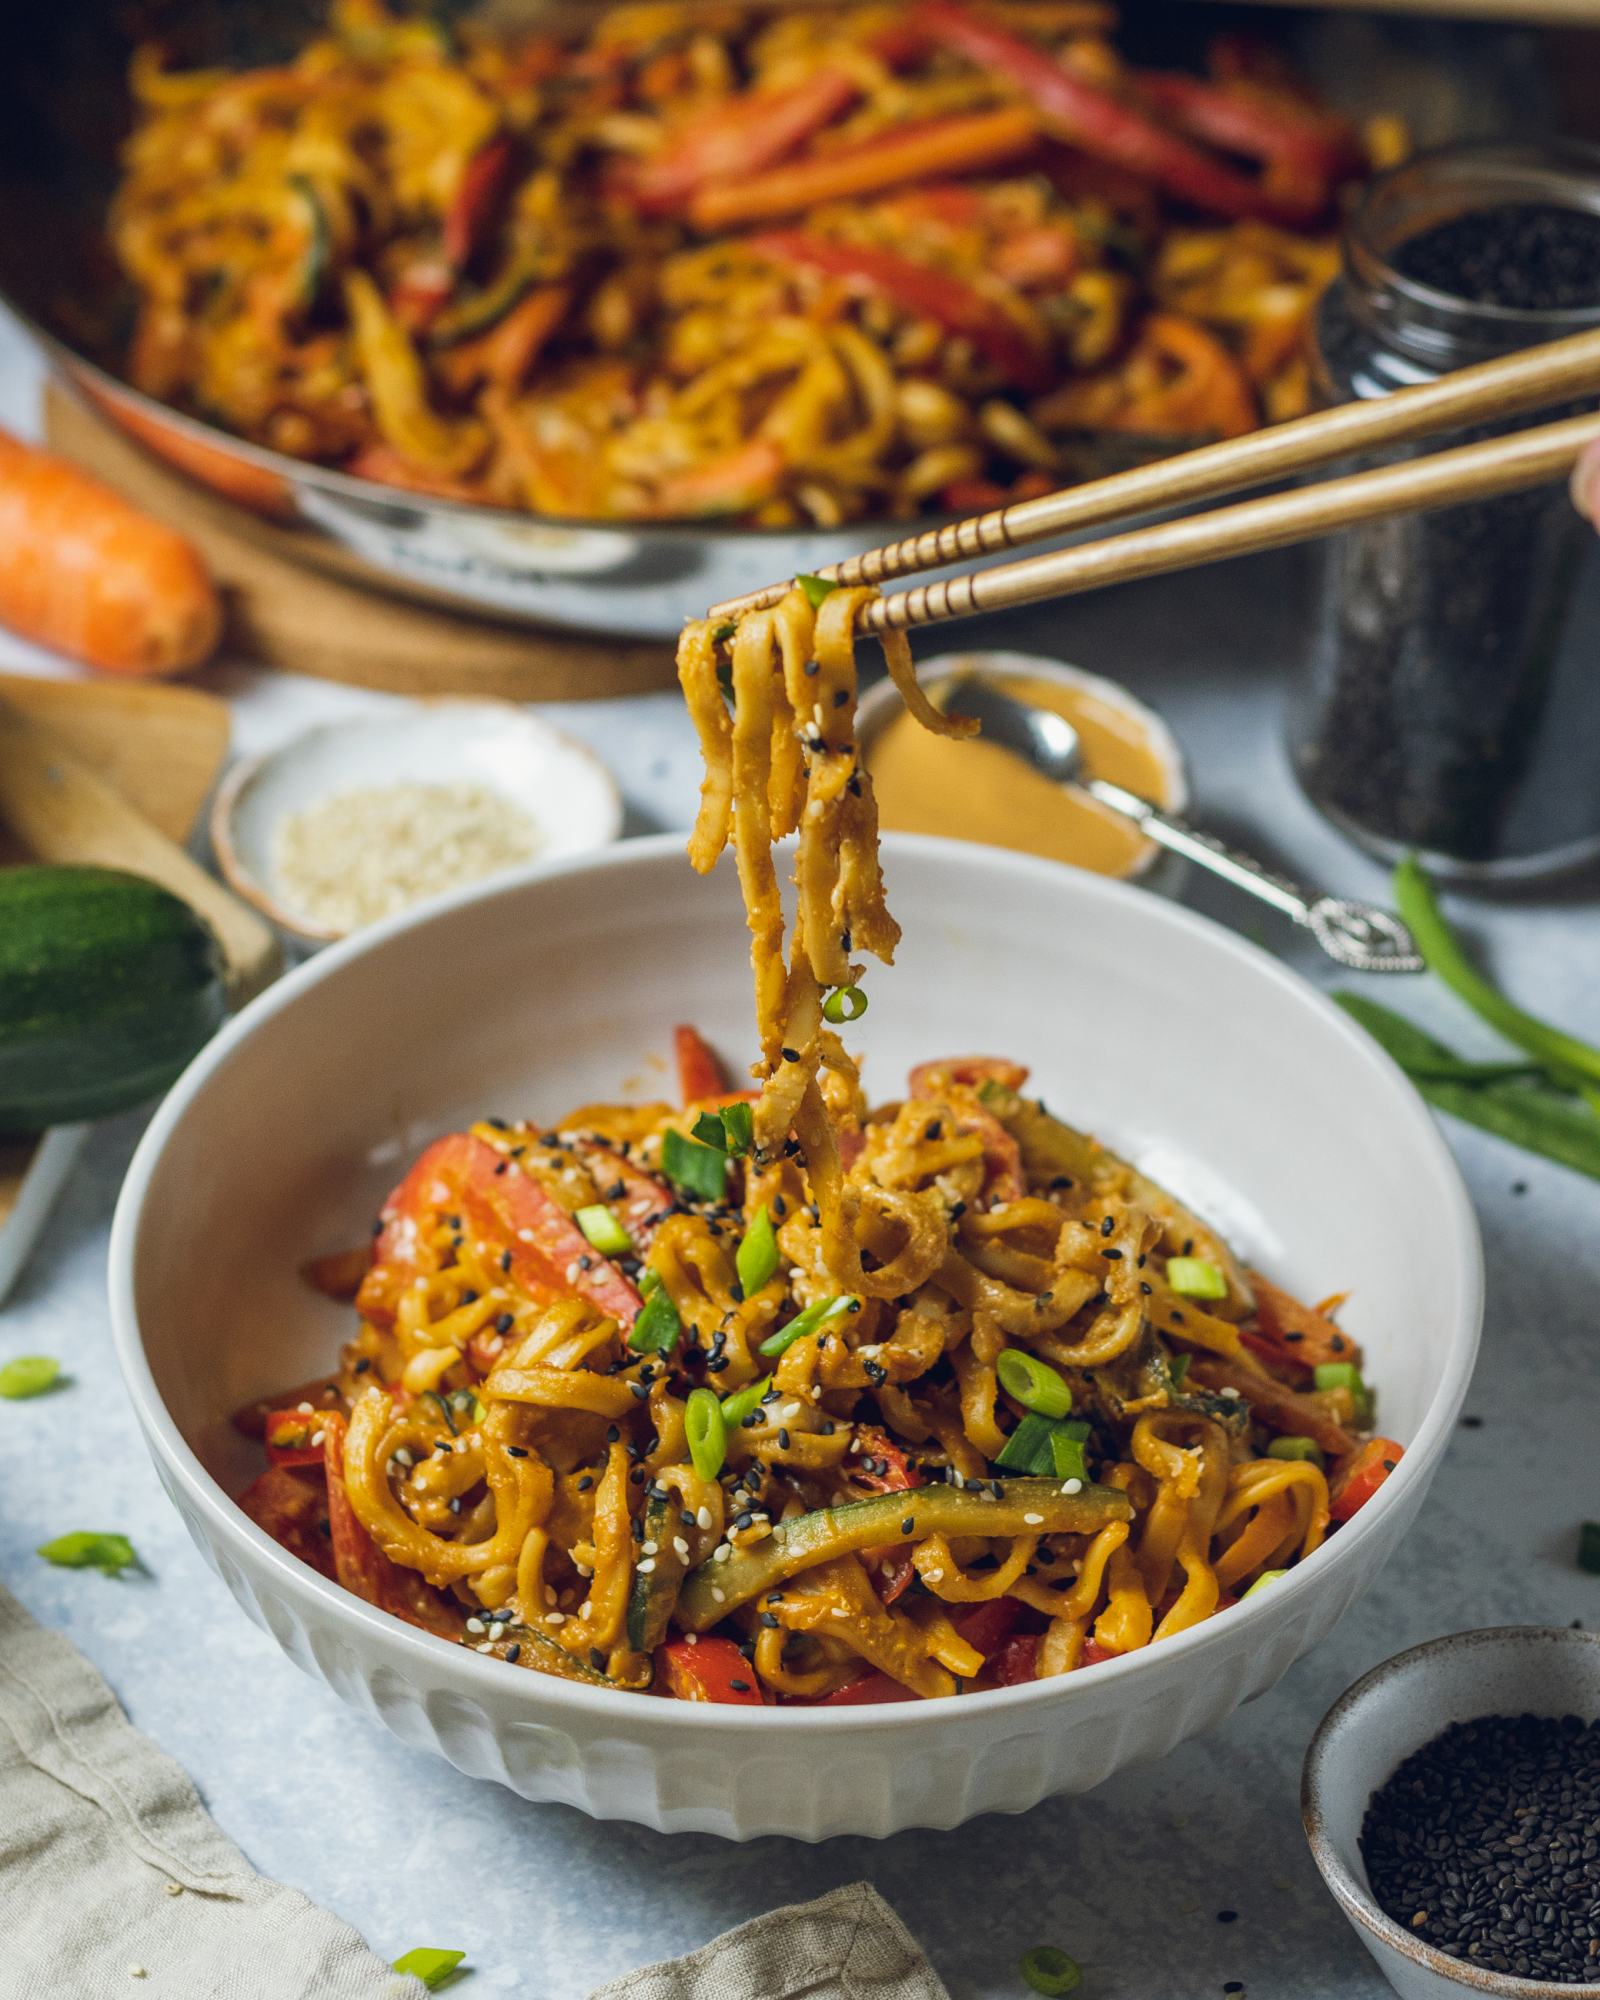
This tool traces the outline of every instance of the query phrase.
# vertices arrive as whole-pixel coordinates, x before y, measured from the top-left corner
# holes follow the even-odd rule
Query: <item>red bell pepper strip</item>
[[[304,1402],[313,1404],[319,1411],[325,1407],[337,1407],[338,1376],[326,1376],[294,1387],[276,1390],[271,1395],[243,1405],[231,1415],[231,1424],[242,1436],[264,1438],[268,1418],[275,1412],[288,1408],[292,1409]]]
[[[748,247],[782,264],[807,267],[886,296],[905,311],[943,326],[949,332],[966,338],[1008,380],[1026,389],[1042,389],[1048,376],[1047,357],[1001,307],[962,280],[937,269],[874,246],[855,244],[798,230],[764,232],[748,239]]]
[[[320,1477],[309,1478],[284,1466],[270,1466],[239,1496],[238,1505],[245,1514],[290,1553],[333,1581],[335,1573],[324,1482]]]
[[[968,1057],[936,1059],[921,1063],[912,1068],[908,1076],[908,1093],[916,1098],[937,1095],[944,1086],[953,1082],[976,1088],[987,1082],[996,1083],[1009,1090],[1020,1090],[1030,1073],[1026,1067],[1006,1059],[995,1057],[972,1056]]]
[[[907,1688],[879,1670],[874,1670],[807,1705],[824,1706],[872,1705],[910,1700],[917,1698]]]
[[[1090,1666],[1121,1657],[1119,1653],[1107,1648],[1091,1637],[1085,1643],[1080,1658],[1079,1665],[1083,1667]]]
[[[1264,1332],[1241,1326],[1239,1333],[1240,1344],[1296,1387],[1305,1388],[1312,1379],[1312,1370],[1292,1347]]]
[[[1004,1642],[989,1660],[984,1677],[995,1686],[1007,1686],[1028,1683],[1038,1678],[1038,1657],[1040,1638],[1038,1634],[1017,1634]]]
[[[674,1029],[674,1045],[680,1096],[685,1107],[723,1094],[730,1088],[721,1060],[692,1025],[681,1024]]]
[[[856,1448],[848,1457],[844,1471],[851,1483],[873,1493],[909,1490],[926,1483],[920,1469],[913,1465],[904,1449],[879,1426],[857,1425],[855,1429]]]
[[[1021,1616],[1022,1606],[1015,1599],[1003,1596],[978,1603],[955,1621],[960,1637],[986,1658],[995,1654],[1011,1636]]]
[[[714,1636],[692,1642],[686,1638],[675,1639],[658,1648],[656,1658],[668,1692],[677,1699],[737,1705],[764,1705],[765,1698],[753,1667],[731,1640]]]
[[[502,134],[488,141],[468,162],[455,194],[445,214],[442,231],[442,253],[453,272],[465,267],[482,243],[505,194],[514,159],[514,144],[509,136]]]
[[[964,1131],[975,1132],[982,1138],[987,1191],[998,1201],[1020,1199],[1025,1187],[1019,1142],[983,1104],[970,1102],[957,1104],[957,1120]],[[920,1064],[910,1072],[909,1087],[912,1098],[940,1098],[951,1084],[963,1084],[970,1089],[990,1080],[1010,1090],[1020,1089],[1028,1074],[1025,1068],[999,1058],[970,1058]]]
[[[1287,1351],[1292,1360],[1308,1370],[1328,1362],[1361,1362],[1360,1344],[1343,1332],[1324,1310],[1305,1305],[1252,1269],[1247,1275],[1255,1296],[1257,1325],[1260,1336]]]
[[[461,1617],[452,1615],[418,1573],[393,1563],[378,1547],[359,1520],[350,1501],[344,1477],[344,1451],[347,1427],[343,1414],[331,1413],[324,1421],[324,1463],[327,1480],[327,1510],[335,1579],[353,1594],[404,1621],[449,1639],[461,1637]]]
[[[910,1586],[916,1574],[910,1545],[902,1544],[862,1557],[862,1561],[878,1599],[886,1606],[894,1604]]]
[[[777,164],[811,136],[837,118],[860,94],[857,79],[840,70],[823,68],[789,88],[750,92],[697,119],[659,154],[632,167],[617,189],[647,214],[671,214],[701,187],[717,181],[734,181]]]
[[[292,1408],[275,1410],[266,1417],[263,1436],[268,1463],[277,1466],[304,1466],[323,1463],[327,1412],[304,1413]]]
[[[1347,1522],[1376,1492],[1395,1469],[1403,1456],[1403,1447],[1391,1439],[1375,1437],[1363,1445],[1333,1483],[1330,1495],[1330,1514],[1333,1521]]]
[[[456,1134],[439,1140],[425,1150],[383,1209],[375,1273],[392,1264],[415,1265],[419,1235],[442,1214],[456,1214],[492,1253],[509,1260],[508,1271],[535,1299],[581,1296],[618,1321],[626,1332],[642,1307],[642,1296],[621,1271],[589,1244],[566,1210],[514,1161],[472,1134]]]
[[[1360,169],[1354,134],[1343,120],[1325,115],[1285,94],[1241,79],[1217,84],[1180,74],[1142,72],[1137,76],[1137,90],[1190,135],[1218,148],[1263,162],[1266,185],[1287,209],[1299,204],[1303,220],[1311,220],[1325,210],[1336,182]]]
[[[1006,76],[1034,103],[1055,135],[1091,155],[1155,183],[1180,200],[1230,217],[1304,221],[1304,209],[1298,201],[1285,205],[1264,186],[1168,128],[1157,119],[1066,67],[1048,52],[955,0],[923,0],[917,19],[932,41],[959,52],[977,65]]]

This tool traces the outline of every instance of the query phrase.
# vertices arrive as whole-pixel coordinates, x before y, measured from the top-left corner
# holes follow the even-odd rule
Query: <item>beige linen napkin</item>
[[[395,1974],[350,1927],[293,1890],[258,1875],[209,1817],[183,1770],[130,1726],[102,1678],[65,1640],[39,1626],[0,1588],[0,1922],[7,1992],[88,2000],[125,1995],[146,2000],[419,2000],[421,1983]],[[651,1966],[606,1988],[592,2000],[948,2000],[943,1987],[898,1918],[867,1884],[857,1882],[810,1904],[781,1909],[736,1929],[680,1961]]]

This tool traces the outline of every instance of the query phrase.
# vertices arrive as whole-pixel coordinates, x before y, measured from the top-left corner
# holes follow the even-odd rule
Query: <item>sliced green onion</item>
[[[1285,1461],[1302,1461],[1321,1466],[1325,1463],[1324,1453],[1314,1440],[1305,1436],[1278,1436],[1268,1445],[1266,1455],[1270,1458]]]
[[[735,699],[732,668],[731,662],[725,660],[718,663],[715,670],[716,678],[727,706],[731,711],[735,706]]]
[[[442,1393],[436,1390],[423,1391],[423,1398],[431,1398],[437,1405],[441,1416],[452,1436],[456,1435],[456,1424],[450,1403]]]
[[[398,1973],[411,1975],[419,1980],[430,1992],[438,1990],[450,1977],[466,1957],[463,1951],[418,1946],[392,1962],[392,1969]]]
[[[696,1387],[687,1398],[684,1418],[686,1438],[695,1472],[703,1481],[714,1481],[721,1471],[726,1459],[727,1420],[721,1403],[713,1390],[706,1387]]]
[[[1007,1439],[995,1463],[1003,1468],[1037,1476],[1054,1476],[1057,1471],[1057,1443],[1077,1446],[1075,1469],[1060,1474],[1061,1478],[1085,1476],[1081,1469],[1082,1446],[1091,1427],[1080,1419],[1061,1423],[1030,1411]]]
[[[860,986],[850,985],[836,988],[829,993],[822,1006],[823,1017],[831,1024],[838,1025],[859,1019],[867,1011],[868,997]]]
[[[629,1346],[635,1353],[668,1353],[676,1345],[681,1329],[680,1315],[665,1287],[658,1286],[645,1302],[629,1333]]]
[[[721,1405],[725,1426],[730,1430],[739,1427],[746,1418],[756,1410],[772,1385],[772,1377],[766,1376],[723,1399]]]
[[[1288,1573],[1285,1568],[1263,1571],[1242,1595],[1246,1598],[1259,1592],[1279,1580]]]
[[[1019,1961],[1018,1971],[1025,1984],[1034,1992],[1048,1996],[1061,1996],[1076,1992],[1081,1980],[1081,1968],[1067,1954],[1050,1945],[1039,1945],[1026,1952]]]
[[[780,1254],[775,1229],[768,1207],[763,1203],[737,1248],[735,1262],[741,1289],[745,1298],[749,1299],[771,1280],[779,1268]]]
[[[815,1302],[805,1308],[791,1321],[760,1343],[758,1351],[765,1357],[774,1358],[782,1354],[798,1340],[817,1331],[823,1324],[859,1308],[860,1301],[852,1295],[839,1295]]]
[[[29,1398],[50,1389],[61,1376],[61,1364],[51,1356],[19,1356],[0,1368],[0,1397],[13,1400]]]
[[[1069,1436],[1065,1426],[1057,1425],[1051,1437],[1051,1452],[1055,1476],[1064,1482],[1075,1479],[1087,1482],[1089,1478],[1085,1443],[1080,1439]]]
[[[1060,1373],[1027,1351],[1016,1348],[1005,1348],[997,1359],[997,1372],[1002,1389],[1027,1409],[1048,1418],[1064,1418],[1072,1408],[1072,1391]]]
[[[641,1273],[638,1280],[638,1288],[642,1297],[647,1299],[660,1287],[662,1280],[660,1272],[652,1267],[647,1267]]]
[[[802,573],[794,578],[813,610],[818,609],[826,598],[840,586],[834,581],[814,574]]]
[[[129,1539],[120,1533],[87,1531],[77,1531],[64,1534],[38,1547],[36,1554],[55,1565],[70,1568],[95,1568],[110,1576],[119,1576],[123,1570],[137,1566],[138,1558]]]
[[[736,621],[725,621],[714,628],[711,636],[715,643],[722,643],[734,636],[737,629]]]
[[[668,1179],[683,1192],[711,1202],[720,1202],[725,1198],[728,1162],[725,1154],[686,1136],[674,1128],[669,1128],[663,1136],[661,1159],[662,1169]]]
[[[1181,1388],[1187,1376],[1193,1357],[1189,1352],[1184,1352],[1172,1357],[1169,1366],[1170,1379],[1173,1387]]]
[[[700,1115],[691,1129],[694,1138],[718,1151],[727,1152],[724,1122],[720,1114],[708,1112]]]
[[[1372,1398],[1358,1366],[1350,1362],[1328,1362],[1316,1365],[1313,1372],[1313,1385],[1319,1391],[1347,1390],[1352,1397],[1357,1417],[1363,1419],[1370,1417],[1372,1410]]]
[[[753,1106],[746,1102],[736,1102],[725,1105],[720,1114],[725,1136],[725,1150],[731,1157],[749,1153],[753,1147]]]
[[[1165,1270],[1165,1280],[1170,1289],[1184,1296],[1214,1300],[1226,1298],[1228,1290],[1227,1281],[1222,1271],[1215,1263],[1195,1257],[1180,1256],[1169,1258]]]
[[[587,1240],[595,1249],[608,1256],[629,1256],[634,1248],[632,1240],[613,1211],[607,1205],[596,1204],[578,1208],[573,1218]]]

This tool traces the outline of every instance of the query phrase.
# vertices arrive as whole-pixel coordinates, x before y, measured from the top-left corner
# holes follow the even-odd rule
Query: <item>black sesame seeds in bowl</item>
[[[1313,1858],[1357,1934],[1402,2000],[1454,2000],[1468,1992],[1505,2000],[1600,2000],[1600,1635],[1565,1628],[1513,1627],[1451,1635],[1400,1654],[1359,1680],[1330,1710],[1312,1739],[1303,1774],[1302,1811]]]

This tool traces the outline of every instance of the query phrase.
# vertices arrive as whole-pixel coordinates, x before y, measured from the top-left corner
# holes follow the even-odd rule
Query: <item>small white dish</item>
[[[331,942],[345,931],[296,906],[278,876],[274,853],[277,833],[292,816],[333,796],[403,784],[473,784],[498,794],[530,818],[540,832],[538,862],[564,860],[606,846],[620,836],[624,811],[615,781],[602,761],[581,741],[507,702],[441,699],[414,701],[392,711],[319,725],[266,754],[238,763],[226,776],[210,809],[210,835],[219,866],[231,887],[281,928],[312,945]]]
[[[1388,1982],[1403,2000],[1460,2000],[1468,1993],[1500,2000],[1600,2000],[1600,1982],[1560,1983],[1502,1975],[1438,1951],[1386,1914],[1373,1899],[1360,1849],[1360,1834],[1370,1800],[1402,1762],[1452,1724],[1495,1714],[1580,1715],[1587,1720],[1600,1714],[1600,1634],[1574,1629],[1521,1626],[1468,1631],[1432,1640],[1385,1661],[1354,1684],[1330,1709],[1311,1740],[1302,1773],[1302,1818],[1314,1860],[1331,1892]]]
[[[916,663],[917,681],[930,690],[943,680],[980,673],[998,680],[1030,680],[1051,682],[1080,691],[1125,716],[1145,736],[1164,777],[1163,795],[1155,802],[1179,816],[1189,811],[1190,793],[1187,766],[1182,749],[1166,720],[1119,683],[1054,658],[1007,650],[974,650],[936,655]],[[1189,873],[1187,861],[1147,840],[1131,867],[1118,879],[1136,881],[1160,894],[1179,896]],[[860,697],[857,737],[870,762],[870,743],[900,709],[900,697],[892,681],[885,677]]]

